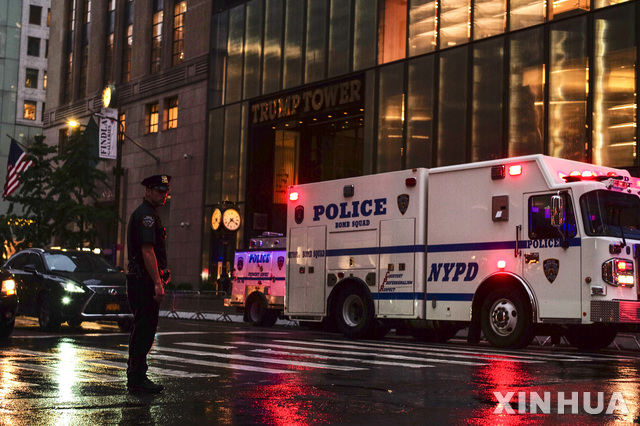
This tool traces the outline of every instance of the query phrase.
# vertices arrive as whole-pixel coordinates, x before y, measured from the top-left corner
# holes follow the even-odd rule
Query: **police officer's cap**
[[[144,187],[155,189],[162,191],[168,191],[170,183],[171,176],[162,174],[164,175],[156,175],[145,178],[141,183]]]

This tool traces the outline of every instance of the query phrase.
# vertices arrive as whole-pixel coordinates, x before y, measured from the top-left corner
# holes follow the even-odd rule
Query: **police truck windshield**
[[[580,201],[581,205],[586,234],[590,236],[609,236],[614,237],[640,239],[640,200],[639,196],[622,193],[602,190],[598,190],[586,194],[582,196]]]

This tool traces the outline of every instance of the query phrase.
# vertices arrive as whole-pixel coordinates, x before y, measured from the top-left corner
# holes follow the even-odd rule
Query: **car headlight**
[[[10,279],[2,281],[1,288],[1,293],[4,295],[14,295],[16,291],[16,285],[14,280],[13,279]]]
[[[71,293],[83,293],[86,291],[82,287],[72,282],[68,281],[69,282],[61,283],[61,284],[64,290]]]

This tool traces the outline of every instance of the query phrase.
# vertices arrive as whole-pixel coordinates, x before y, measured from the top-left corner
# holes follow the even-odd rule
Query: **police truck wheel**
[[[367,336],[373,324],[374,310],[373,302],[370,296],[362,287],[354,285],[349,285],[340,292],[336,301],[334,315],[339,330],[347,337],[353,339],[359,339]]]
[[[62,322],[59,316],[53,309],[49,300],[44,298],[41,303],[39,309],[39,313],[38,317],[39,323],[40,328],[44,331],[49,332],[57,331],[59,328]]]
[[[482,316],[481,320],[482,330],[486,338],[493,346],[501,348],[522,348],[527,346],[533,340],[534,336],[531,317],[531,308],[529,303],[521,296],[519,292],[509,289],[501,289],[490,293],[484,301],[481,314]]]
[[[602,324],[593,324],[589,325],[576,325],[568,326],[564,334],[568,342],[573,346],[581,350],[598,350],[608,347],[615,339],[617,335],[617,329],[613,327]]]
[[[255,298],[249,302],[247,308],[246,306],[249,323],[250,322],[255,325],[260,325],[266,313],[266,304],[262,301],[256,298]]]

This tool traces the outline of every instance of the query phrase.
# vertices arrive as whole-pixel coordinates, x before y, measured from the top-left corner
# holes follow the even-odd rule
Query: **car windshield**
[[[73,252],[65,252],[63,253],[45,253],[44,256],[49,270],[53,271],[74,272],[78,273],[87,272],[118,272],[115,268],[100,256],[91,253]]]
[[[640,200],[639,196],[610,191],[600,190],[587,193],[581,197],[581,204],[586,234],[592,236],[612,236],[612,237],[640,239]]]

